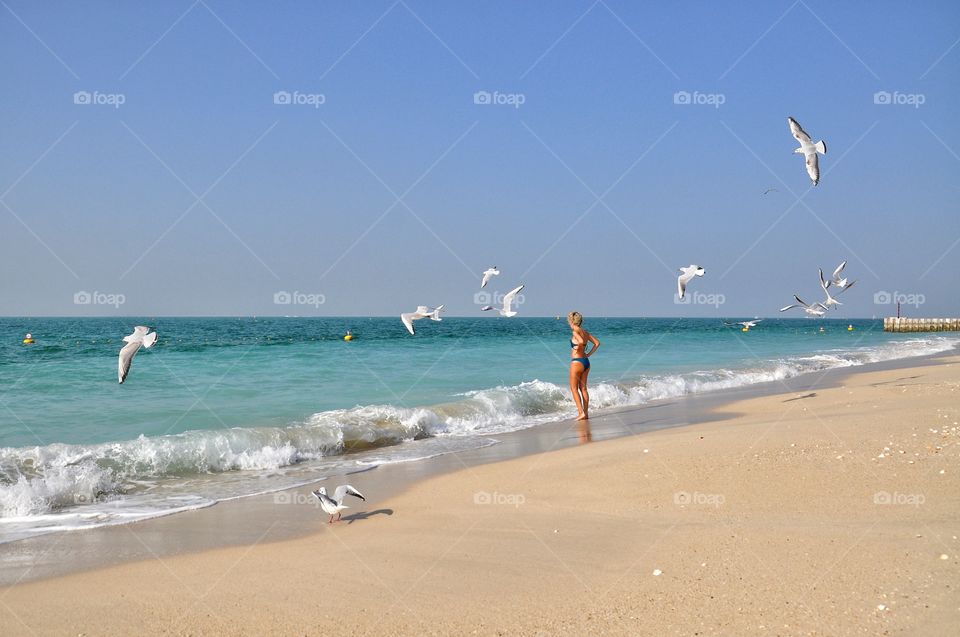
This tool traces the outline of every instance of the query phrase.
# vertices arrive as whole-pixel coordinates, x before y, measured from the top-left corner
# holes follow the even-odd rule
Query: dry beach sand
[[[169,556],[0,588],[0,632],[4,635],[326,635],[335,633],[389,635],[955,635],[960,620],[960,358],[952,357],[937,365],[853,374],[838,387],[751,399],[726,406],[727,419],[583,445],[460,470],[419,482],[394,497],[351,502],[349,521],[329,526],[319,510],[315,532],[302,538]],[[148,522],[129,526],[131,534],[150,527]],[[351,481],[363,490],[362,475]]]

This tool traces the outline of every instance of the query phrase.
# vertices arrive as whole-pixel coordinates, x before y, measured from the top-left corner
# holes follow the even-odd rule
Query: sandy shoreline
[[[960,469],[957,445],[960,415],[960,357],[936,365],[852,374],[838,387],[755,398],[725,406],[731,419],[651,432],[461,469],[416,483],[402,493],[355,504],[349,523],[330,526],[311,504],[263,508],[272,528],[285,525],[287,516],[314,515],[316,531],[300,538],[139,561],[0,589],[3,634],[327,634],[337,629],[359,634],[679,634],[948,635],[960,624]],[[123,527],[150,547],[153,523]],[[350,481],[365,491],[362,473]]]

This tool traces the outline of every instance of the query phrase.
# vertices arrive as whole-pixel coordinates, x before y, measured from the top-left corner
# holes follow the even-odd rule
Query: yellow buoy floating
[[[849,331],[854,331],[854,327],[850,324],[847,329]]]
[[[22,342],[25,344],[34,344],[35,342],[31,334],[27,333],[25,337]]]
[[[743,327],[741,331],[744,332],[748,332],[750,328],[748,327]]]
[[[351,330],[348,330],[343,338],[344,341],[352,341],[354,337]]]

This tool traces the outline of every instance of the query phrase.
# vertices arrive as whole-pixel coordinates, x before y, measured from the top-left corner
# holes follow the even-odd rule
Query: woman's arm
[[[585,352],[585,356],[589,357],[593,355],[597,350],[600,346],[600,341],[594,336],[590,333],[585,330],[584,331],[587,341],[593,344],[593,348],[589,352]]]

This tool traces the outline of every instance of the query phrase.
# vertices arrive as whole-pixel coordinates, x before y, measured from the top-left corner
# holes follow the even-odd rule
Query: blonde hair
[[[568,319],[573,325],[577,326],[581,326],[583,318],[581,314],[577,311],[573,311],[568,314]]]

